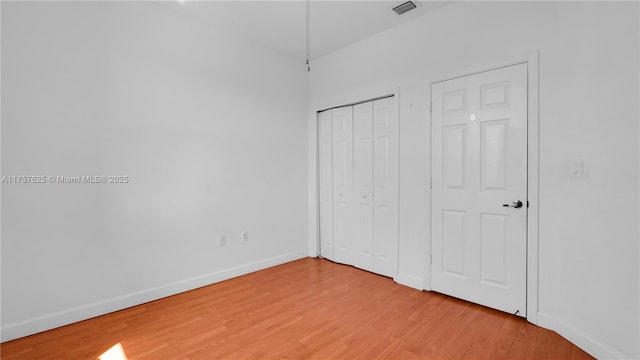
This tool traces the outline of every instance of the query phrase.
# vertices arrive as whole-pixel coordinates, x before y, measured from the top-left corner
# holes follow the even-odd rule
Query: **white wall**
[[[639,117],[639,7],[637,2],[618,3],[606,2],[461,2],[446,6],[422,17],[313,61],[310,83],[310,141],[315,140],[313,111],[351,101],[355,98],[387,93],[387,89],[398,87],[400,96],[400,232],[399,281],[422,289],[428,280],[427,258],[429,239],[429,220],[430,132],[428,106],[430,83],[472,70],[501,65],[539,50],[539,252],[539,324],[554,329],[597,357],[640,358],[639,339],[639,207],[638,127]],[[582,180],[569,179],[570,161],[575,158],[590,159],[591,178]],[[315,249],[315,223],[310,224],[310,253]],[[315,195],[315,168],[309,167],[311,193]],[[309,161],[315,161],[315,147],[311,141]],[[315,220],[315,206],[312,202],[309,220]]]
[[[208,29],[157,4],[134,2],[2,2],[2,175],[80,176],[85,175],[126,175],[131,181],[127,184],[2,184],[2,341],[11,339],[305,256],[307,252],[307,193],[306,150],[307,72],[302,62]],[[228,247],[219,248],[218,235],[227,233]],[[249,243],[241,243],[240,233],[249,230]]]

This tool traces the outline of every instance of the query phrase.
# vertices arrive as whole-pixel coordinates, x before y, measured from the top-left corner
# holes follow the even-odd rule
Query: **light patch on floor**
[[[104,353],[97,358],[100,360],[127,360],[127,358],[123,348],[121,344],[119,342]]]

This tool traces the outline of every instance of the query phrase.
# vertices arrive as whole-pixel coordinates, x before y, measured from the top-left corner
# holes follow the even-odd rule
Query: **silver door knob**
[[[524,205],[523,204],[521,201],[517,200],[509,204],[503,204],[503,207],[507,207],[520,208]]]
[[[364,199],[366,199],[367,195],[365,194],[361,197]]]

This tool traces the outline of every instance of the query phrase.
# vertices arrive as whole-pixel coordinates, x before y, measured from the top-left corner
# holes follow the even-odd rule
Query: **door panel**
[[[353,265],[369,271],[374,271],[373,241],[374,237],[374,216],[373,197],[374,193],[373,184],[373,102],[368,102],[353,106],[354,140],[354,192],[356,207],[356,219],[358,220],[354,229]]]
[[[526,316],[526,258],[527,132],[527,64],[520,64],[434,84],[432,88],[432,267],[432,289],[441,292],[508,312]],[[519,208],[502,206],[519,200],[526,206]]]
[[[347,203],[337,200],[334,205],[334,215],[335,223],[334,232],[334,245],[337,253],[338,250],[346,251],[347,247],[348,235],[347,231],[350,220],[348,216]],[[348,262],[348,259],[343,258],[339,261],[344,262]]]
[[[466,213],[463,211],[443,210],[442,219],[443,246],[442,250],[443,266],[443,271],[451,275],[455,275],[465,277],[464,265],[466,261],[464,259],[465,239],[464,233],[465,217]]]
[[[481,124],[480,142],[481,142],[481,164],[482,190],[506,190],[506,174],[508,173],[507,154],[507,141],[509,120],[498,120],[485,122]]]
[[[507,269],[508,260],[507,256],[508,252],[507,232],[509,216],[493,214],[486,214],[484,213],[480,215],[481,232],[480,236],[481,246],[481,259],[491,259],[494,261],[483,261],[481,265],[480,280],[490,285],[508,286],[507,281],[508,267]]]
[[[379,189],[385,189],[388,187],[390,174],[389,167],[389,136],[376,136],[376,145],[375,150],[376,166],[375,171],[376,175],[376,187]]]
[[[352,214],[353,180],[353,137],[352,106],[337,108],[332,110],[333,140],[333,196],[334,212],[333,216],[334,226],[334,260],[343,263],[351,263],[350,246],[352,242],[352,230],[353,218]]]
[[[321,253],[323,257],[333,260],[334,256],[333,251],[333,163],[332,146],[333,148],[332,136],[332,109],[319,113],[318,123],[319,143],[319,183],[320,212],[319,216],[320,231]]]
[[[451,126],[443,127],[443,165],[443,171],[445,187],[450,189],[455,188],[461,189],[465,187],[466,154],[467,137],[466,136],[466,125]]]
[[[374,155],[373,159],[374,179],[374,222],[375,226],[374,237],[374,272],[391,277],[397,275],[398,227],[398,123],[395,99],[393,97],[373,101],[373,113]]]

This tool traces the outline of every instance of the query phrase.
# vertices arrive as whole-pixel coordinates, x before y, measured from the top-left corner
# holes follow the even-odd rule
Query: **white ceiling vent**
[[[401,15],[405,13],[418,7],[417,2],[411,1],[407,1],[393,8],[393,11],[397,13],[399,15]]]

